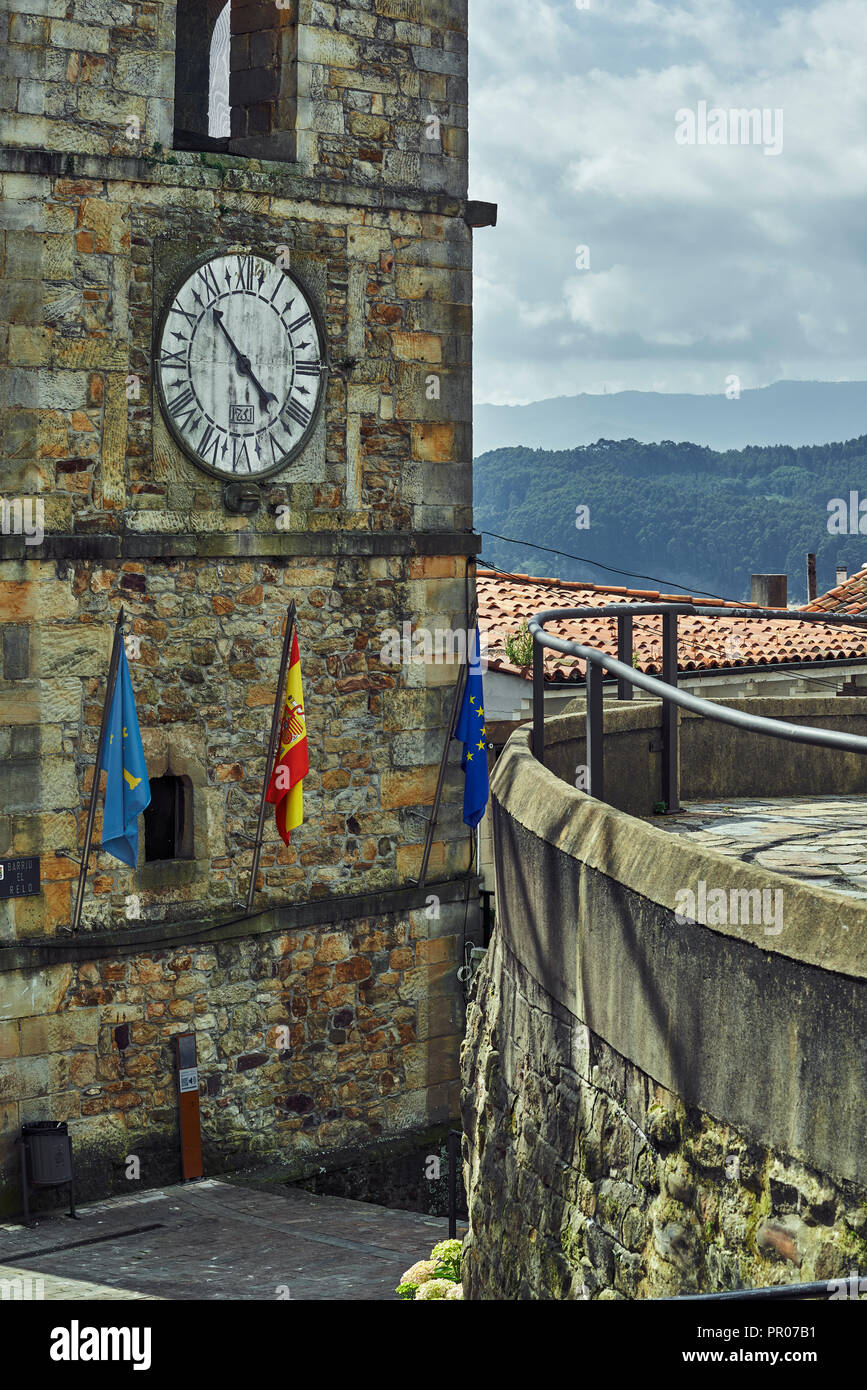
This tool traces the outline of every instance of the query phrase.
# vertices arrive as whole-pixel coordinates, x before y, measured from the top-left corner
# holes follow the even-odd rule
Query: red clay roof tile
[[[678,626],[678,667],[684,671],[710,671],[734,667],[867,657],[867,629],[837,629],[829,626],[768,619],[733,619],[680,615]],[[521,668],[509,661],[504,645],[506,637],[517,632],[527,617],[544,608],[573,607],[660,600],[693,601],[690,595],[661,595],[656,591],[631,589],[480,569],[477,573],[480,628],[488,633],[488,667],[530,678],[530,668]],[[552,621],[546,629],[554,635],[617,654],[616,618]],[[634,621],[634,648],[638,668],[652,675],[662,671],[661,617],[637,616]],[[553,651],[545,651],[545,679],[557,681],[584,680],[584,662]],[[722,608],[749,608],[757,605],[701,597],[697,602]],[[865,568],[863,607],[867,610],[867,572]],[[824,601],[817,600],[807,608],[814,609]]]
[[[862,570],[853,575],[842,584],[833,588],[823,595],[805,605],[805,611],[826,611],[860,613],[867,611],[867,565]]]

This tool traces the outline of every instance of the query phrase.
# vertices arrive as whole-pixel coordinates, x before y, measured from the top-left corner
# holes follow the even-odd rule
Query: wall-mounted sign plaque
[[[11,859],[0,860],[0,899],[40,894],[40,860],[38,856],[27,856]]]

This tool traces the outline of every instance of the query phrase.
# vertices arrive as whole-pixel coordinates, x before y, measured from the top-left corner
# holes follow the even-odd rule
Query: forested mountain
[[[715,394],[670,393],[646,391],[626,391],[557,397],[516,406],[479,404],[474,409],[475,454],[517,445],[557,450],[575,448],[603,437],[611,439],[698,441],[720,451],[759,445],[821,443],[832,438],[852,438],[867,429],[867,382],[778,381],[766,387],[742,390],[736,398],[729,398],[722,388]]]
[[[752,447],[723,452],[688,443],[599,440],[594,444],[557,452],[515,446],[488,452],[475,460],[475,526],[478,531],[489,531],[569,552],[616,568],[620,574],[483,535],[483,558],[512,571],[636,587],[705,592],[733,599],[749,598],[750,573],[788,573],[790,599],[806,601],[806,553],[817,552],[819,593],[834,586],[836,564],[847,563],[850,574],[867,562],[867,434],[843,443],[801,446]],[[829,534],[829,501],[848,498],[852,490],[864,498],[863,534]],[[589,507],[589,528],[578,529],[579,507]],[[625,571],[655,576],[660,583],[631,578]]]

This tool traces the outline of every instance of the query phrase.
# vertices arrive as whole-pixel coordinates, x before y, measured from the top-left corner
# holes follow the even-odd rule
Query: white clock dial
[[[296,278],[266,257],[241,252],[213,257],[196,267],[172,294],[161,319],[156,346],[156,376],[161,408],[175,440],[199,466],[218,476],[240,479],[276,473],[304,448],[315,425],[324,390],[326,373],[324,338],[313,301]]]

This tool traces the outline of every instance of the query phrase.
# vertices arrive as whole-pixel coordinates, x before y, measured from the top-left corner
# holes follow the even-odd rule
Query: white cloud
[[[753,386],[775,378],[791,362],[804,374],[833,380],[836,366],[867,375],[862,222],[867,179],[867,41],[862,0],[835,0],[786,8],[731,0],[633,1],[591,0],[591,9],[578,11],[571,0],[473,0],[471,23],[471,117],[472,195],[500,203],[498,228],[476,233],[476,399],[531,399],[542,381],[562,381],[561,392],[600,388],[615,378],[649,389],[664,380],[669,390],[719,388],[720,373],[740,370]],[[703,100],[726,108],[783,108],[783,153],[770,159],[757,147],[680,145],[674,141],[675,111]],[[575,272],[575,246],[590,246],[591,270]]]

